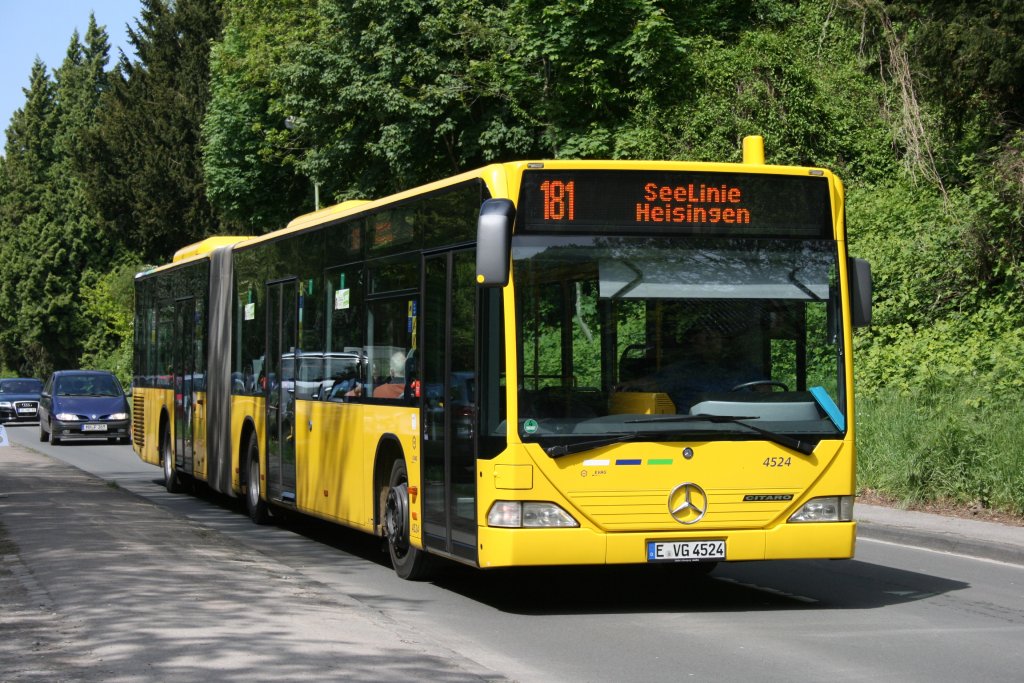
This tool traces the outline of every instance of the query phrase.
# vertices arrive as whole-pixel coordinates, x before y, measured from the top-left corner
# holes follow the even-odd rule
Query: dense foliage
[[[64,63],[51,74],[41,62],[32,67],[24,106],[11,119],[0,174],[0,366],[30,375],[77,363],[123,364],[131,317],[126,283],[135,264],[167,261],[177,247],[214,233],[263,233],[312,208],[315,190],[323,203],[383,194],[495,161],[526,157],[737,159],[743,135],[764,134],[771,163],[819,164],[836,170],[848,186],[849,252],[873,261],[876,287],[875,325],[857,334],[857,376],[866,407],[864,459],[886,446],[878,416],[899,414],[909,395],[928,424],[948,408],[969,415],[1019,403],[1024,381],[1024,125],[1024,6],[1010,0],[841,0],[802,3],[784,0],[712,0],[699,4],[654,0],[146,0],[131,37],[134,57],[123,57],[107,72],[109,46],[103,29],[91,22],[84,41],[74,35]],[[969,421],[937,432],[956,442],[973,439]],[[1024,489],[1007,495],[1023,508]],[[907,438],[897,448],[923,448]]]

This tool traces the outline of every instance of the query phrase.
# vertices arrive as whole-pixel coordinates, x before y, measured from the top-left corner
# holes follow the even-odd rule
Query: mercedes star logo
[[[704,490],[697,484],[690,482],[686,482],[675,487],[668,496],[668,509],[673,518],[680,523],[686,525],[694,524],[703,518],[708,508],[708,497]]]

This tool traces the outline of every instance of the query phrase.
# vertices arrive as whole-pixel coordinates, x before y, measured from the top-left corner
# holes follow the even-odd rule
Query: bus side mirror
[[[511,235],[515,212],[515,207],[512,201],[507,199],[487,199],[482,204],[478,221],[476,263],[476,281],[479,286],[488,287],[502,287],[508,284],[511,252]]]
[[[848,265],[851,293],[851,318],[853,327],[863,327],[871,324],[872,316],[872,281],[871,270],[869,262],[863,259],[850,257],[848,261]]]

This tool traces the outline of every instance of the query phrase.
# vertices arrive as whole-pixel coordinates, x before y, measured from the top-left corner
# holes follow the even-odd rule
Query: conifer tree
[[[132,247],[148,262],[167,261],[180,246],[218,232],[218,224],[205,193],[200,147],[200,127],[208,101],[209,46],[221,31],[221,4],[215,0],[143,0],[141,14],[128,36],[137,58],[129,60],[123,53],[112,75],[110,90],[102,97],[98,124],[86,143],[94,163],[86,174],[89,199],[114,231],[114,241]]]
[[[21,318],[22,296],[42,296],[25,285],[25,277],[32,266],[33,246],[44,230],[52,204],[49,195],[48,173],[54,158],[53,134],[55,121],[55,88],[42,61],[37,58],[32,67],[29,87],[25,90],[25,106],[15,111],[8,129],[0,183],[0,261],[4,264],[0,271],[0,364],[16,371],[27,373],[34,369],[33,360],[43,353],[41,340],[27,329]]]
[[[83,161],[82,139],[95,125],[98,100],[106,84],[105,73],[109,44],[105,31],[91,17],[84,45],[75,31],[64,61],[55,73],[54,159],[48,173],[49,194],[52,204],[47,211],[48,219],[41,236],[32,246],[35,254],[21,287],[44,296],[23,296],[21,322],[41,344],[41,354],[32,361],[35,367],[45,370],[75,365],[82,352],[83,333],[87,328],[80,303],[83,275],[92,269],[109,267],[112,254],[101,221],[89,204],[78,169]]]

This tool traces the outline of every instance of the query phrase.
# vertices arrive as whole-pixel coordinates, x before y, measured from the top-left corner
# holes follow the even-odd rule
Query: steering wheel
[[[767,386],[771,387],[775,386],[780,387],[783,391],[788,392],[789,390],[788,386],[783,382],[770,380],[757,380],[753,381],[742,383],[733,387],[730,391],[739,391],[760,386]]]

